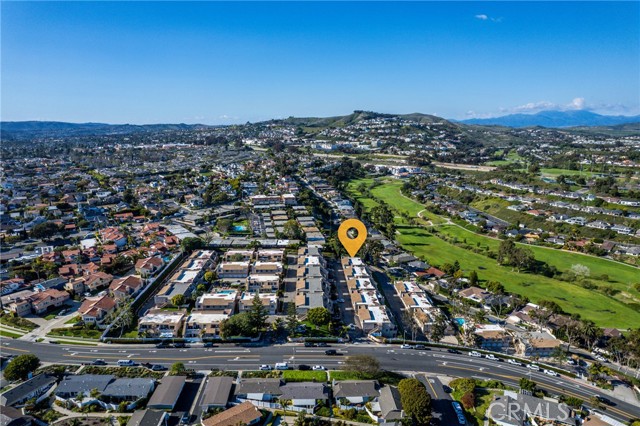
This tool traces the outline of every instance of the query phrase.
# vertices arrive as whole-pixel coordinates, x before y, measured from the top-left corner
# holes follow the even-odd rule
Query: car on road
[[[335,302],[339,303],[343,303],[346,301],[342,298],[339,298],[335,300],[337,301]]]
[[[185,343],[177,342],[178,343],[174,343],[174,347],[177,348],[186,348],[190,347],[186,344]]]
[[[97,366],[102,366],[107,365],[107,362],[103,359],[97,359],[92,362],[92,365]]]
[[[325,351],[325,355],[332,356],[337,355],[337,351],[333,349],[330,349]]]
[[[544,369],[543,372],[544,374],[556,377],[560,376],[559,375],[558,373],[552,370],[548,369]]]
[[[289,366],[287,362],[282,362],[280,363],[276,363],[275,365],[275,369],[278,370],[288,370],[289,368]]]
[[[203,346],[205,348],[212,348],[216,346],[211,342],[205,342]]]
[[[482,358],[483,355],[480,353],[476,351],[471,351],[467,354],[470,356],[475,357]]]
[[[484,357],[490,360],[497,361],[502,361],[501,358],[497,357],[496,356],[492,354],[489,354]]]
[[[118,366],[135,366],[137,365],[134,361],[130,359],[125,359],[127,360],[118,360],[117,363]]]
[[[320,365],[314,365],[312,368],[312,370],[317,371],[323,371],[327,369],[324,366]]]
[[[608,361],[604,356],[600,355],[595,355],[595,359],[601,362],[606,362]]]
[[[319,347],[330,347],[330,345],[328,343],[324,342],[320,342],[316,345]]]
[[[528,368],[535,371],[540,371],[540,367],[538,365],[534,364],[528,364],[527,367]]]
[[[303,364],[301,364],[298,366],[298,370],[307,371],[307,370],[311,370],[311,367],[309,365]]]
[[[146,368],[151,369],[152,365],[153,364],[146,362],[144,362],[140,364],[141,366]]]
[[[156,343],[156,348],[162,349],[166,348],[170,348],[171,347],[171,343],[167,342],[161,342],[157,344]]]
[[[399,347],[402,349],[413,349],[413,346],[408,344],[403,344]]]
[[[155,364],[150,367],[150,369],[153,371],[166,371],[167,369],[167,367],[157,364]]]
[[[311,342],[305,342],[304,345],[306,347],[316,347],[316,344]]]
[[[447,352],[453,354],[461,354],[461,352],[457,350],[453,349],[448,349]]]
[[[511,358],[507,360],[507,362],[513,365],[523,366],[522,365],[522,363],[514,359],[511,359]]]
[[[595,394],[597,395],[594,395],[594,399],[598,400],[601,403],[609,406],[613,406],[616,404],[607,398],[603,396],[599,395]]]
[[[419,350],[431,350],[424,345],[420,344],[419,344],[414,346],[414,349]]]
[[[272,369],[273,368],[269,365],[264,364],[259,367],[259,370],[264,371],[271,371]]]

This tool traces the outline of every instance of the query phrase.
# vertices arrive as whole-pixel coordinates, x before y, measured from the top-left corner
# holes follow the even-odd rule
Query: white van
[[[288,364],[287,362],[283,362],[281,363],[276,363],[275,365],[275,369],[278,370],[287,370],[289,369]]]
[[[118,366],[135,366],[136,364],[135,362],[129,359],[125,360],[118,360],[117,363]]]

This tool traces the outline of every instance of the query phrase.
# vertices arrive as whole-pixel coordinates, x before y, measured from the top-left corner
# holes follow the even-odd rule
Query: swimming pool
[[[460,326],[464,326],[465,322],[465,319],[463,318],[456,318],[454,319],[456,323]]]
[[[242,225],[236,225],[232,227],[232,230],[235,231],[239,232],[246,231],[247,229],[247,227]]]

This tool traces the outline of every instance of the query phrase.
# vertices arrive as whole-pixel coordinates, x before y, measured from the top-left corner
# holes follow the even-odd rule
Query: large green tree
[[[401,402],[404,411],[411,420],[414,425],[426,425],[430,424],[432,408],[431,407],[431,398],[424,384],[414,378],[408,378],[400,381],[398,385],[398,390],[400,394]]]
[[[317,307],[309,310],[307,314],[307,319],[313,324],[317,326],[323,326],[329,323],[331,319],[331,314],[326,308],[322,307]]]
[[[261,299],[258,292],[256,292],[253,299],[251,307],[247,313],[249,326],[255,334],[259,333],[266,325],[268,316],[268,312]]]
[[[36,370],[40,365],[40,361],[38,357],[32,354],[24,354],[18,356],[9,362],[4,371],[4,376],[6,379],[11,381],[16,380],[23,380],[27,379],[28,375]]]

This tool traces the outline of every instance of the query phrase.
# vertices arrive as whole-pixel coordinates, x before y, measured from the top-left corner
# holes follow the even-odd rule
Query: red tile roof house
[[[58,269],[58,273],[60,276],[67,277],[73,277],[81,274],[82,270],[80,265],[76,264],[67,264],[62,266]]]
[[[103,272],[99,272],[89,275],[84,278],[85,282],[85,286],[91,291],[97,290],[97,289],[105,287],[113,280],[113,275]]]
[[[74,250],[65,250],[61,253],[64,258],[65,262],[70,263],[75,262],[79,260],[81,256],[81,252],[78,248]]]
[[[141,290],[143,286],[143,280],[139,277],[131,275],[113,281],[109,287],[110,290],[114,297],[119,300],[129,296],[133,296]]]
[[[91,263],[83,264],[81,267],[84,275],[88,275],[96,273],[100,271],[100,266],[94,263],[95,262],[89,262]]]
[[[30,296],[29,297],[33,312],[39,315],[47,312],[48,309],[52,307],[59,307],[71,297],[66,291],[61,291],[54,289],[49,289],[42,292],[36,293]]]
[[[105,295],[97,299],[87,299],[83,302],[78,311],[85,323],[93,323],[98,324],[102,322],[106,316],[115,311],[117,304],[116,300],[114,298]]]
[[[135,267],[136,273],[140,274],[141,276],[146,277],[154,275],[164,265],[164,261],[158,257],[149,257],[151,258],[140,259],[136,262]]]

